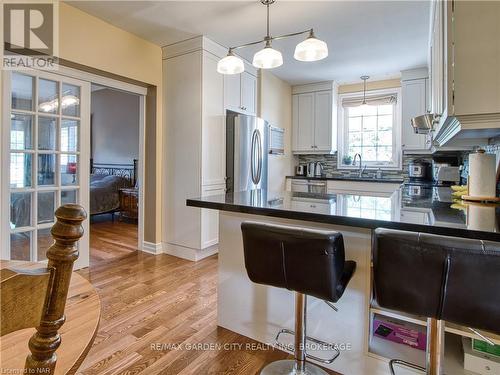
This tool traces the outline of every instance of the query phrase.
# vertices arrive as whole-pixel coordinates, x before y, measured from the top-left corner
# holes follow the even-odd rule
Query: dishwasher
[[[314,193],[327,194],[327,181],[314,180],[298,179],[293,179],[291,183],[291,188],[292,192],[303,192]]]

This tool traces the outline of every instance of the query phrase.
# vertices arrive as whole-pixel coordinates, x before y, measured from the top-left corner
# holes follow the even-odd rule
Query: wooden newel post
[[[57,220],[51,229],[51,233],[55,240],[54,244],[47,250],[48,267],[53,269],[50,293],[46,301],[40,325],[36,328],[37,332],[32,336],[29,342],[29,347],[31,354],[27,357],[25,367],[28,374],[34,373],[53,374],[57,360],[55,351],[61,345],[61,339],[58,331],[65,321],[64,311],[74,262],[78,257],[77,241],[83,236],[82,222],[86,219],[87,215],[83,207],[75,204],[68,204],[58,208],[55,213]]]

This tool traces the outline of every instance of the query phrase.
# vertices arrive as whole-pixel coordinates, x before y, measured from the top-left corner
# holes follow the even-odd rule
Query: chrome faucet
[[[359,170],[358,177],[360,178],[362,177],[364,172],[366,168],[366,164],[364,167],[362,164],[362,158],[360,153],[356,153],[354,156],[353,161],[353,165],[357,164],[356,163],[356,157],[360,156],[359,157]]]

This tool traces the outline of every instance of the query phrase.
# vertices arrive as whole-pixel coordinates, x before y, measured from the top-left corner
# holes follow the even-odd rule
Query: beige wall
[[[286,82],[278,78],[271,73],[261,70],[258,101],[258,116],[268,121],[271,125],[283,128],[285,129],[285,155],[269,155],[268,189],[272,191],[278,191],[285,190],[285,176],[293,173],[294,158],[291,150],[292,128],[292,105],[291,86]]]
[[[400,87],[401,83],[400,79],[389,79],[391,80],[368,81],[366,85],[367,91],[372,90]],[[339,94],[363,91],[363,83],[357,83],[344,85],[339,86],[338,91]]]
[[[141,82],[149,85],[147,101],[150,97],[156,104],[156,108],[151,108],[151,103],[146,103],[146,154],[145,158],[146,166],[145,170],[146,176],[144,184],[145,194],[145,241],[156,243],[160,242],[161,236],[161,210],[156,208],[161,206],[161,153],[162,99],[161,95],[162,69],[161,48],[151,43],[64,3],[60,3],[59,16],[59,57],[65,60],[109,73]]]

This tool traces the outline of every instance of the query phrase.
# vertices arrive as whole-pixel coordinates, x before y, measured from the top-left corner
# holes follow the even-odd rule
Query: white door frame
[[[145,112],[147,88],[91,73],[68,67],[60,66],[57,71],[51,71],[50,73],[93,83],[134,94],[139,96],[140,103],[139,108],[140,112],[139,117],[139,158],[137,176],[139,183],[139,199],[138,222],[138,249],[144,252],[144,200],[145,154]],[[6,104],[10,98],[10,88],[4,84],[2,96],[2,111],[5,115],[2,119],[2,124],[9,124],[7,114],[10,113],[10,108],[7,112]],[[9,151],[4,149],[4,145],[0,145],[0,154],[2,162],[5,160],[4,155]],[[0,190],[0,194],[7,194],[9,190],[1,186]],[[6,230],[3,224],[0,233],[2,237]],[[2,214],[8,208],[0,206],[2,210]],[[1,241],[0,246],[4,247],[4,241]],[[4,180],[2,175],[1,181],[9,181]],[[7,168],[2,168],[2,174],[4,174],[3,170]],[[7,126],[2,126],[2,129]]]
[[[145,111],[147,88],[91,73],[68,67],[60,66],[58,72],[59,74],[75,78],[104,86],[129,93],[138,94],[140,102],[139,109],[139,158],[137,176],[139,183],[139,199],[138,222],[138,249],[144,252],[144,203],[145,151]]]

